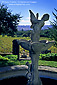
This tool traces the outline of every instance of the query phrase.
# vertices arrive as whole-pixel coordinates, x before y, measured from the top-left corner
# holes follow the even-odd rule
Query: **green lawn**
[[[53,67],[57,67],[57,62],[53,61],[51,61],[39,60],[39,66],[48,66]],[[19,64],[21,65],[25,65],[27,61],[27,60],[23,60],[22,62],[21,60]],[[31,63],[31,60],[28,60],[28,62]]]
[[[51,61],[39,60],[39,65],[42,66],[48,66],[53,67],[57,67],[57,62],[55,61]]]
[[[57,67],[57,62],[53,61],[51,61],[39,60],[39,66],[48,66],[53,67]],[[27,60],[22,60],[24,61],[20,61],[19,64],[20,65],[25,65],[27,61]],[[28,60],[28,62],[31,63],[31,60]]]
[[[39,66],[48,66],[53,67],[57,67],[57,62],[53,61],[51,61],[39,60]],[[25,65],[27,61],[30,63],[31,63],[31,60],[23,60],[19,62],[19,65]]]
[[[18,61],[19,60],[15,61],[10,61],[6,62],[6,61],[1,62],[0,60],[0,67],[8,66],[17,65],[26,65],[26,61],[27,62],[31,63],[31,60],[24,60]],[[51,61],[39,60],[39,66],[48,66],[53,67],[57,67],[57,62],[55,61]]]

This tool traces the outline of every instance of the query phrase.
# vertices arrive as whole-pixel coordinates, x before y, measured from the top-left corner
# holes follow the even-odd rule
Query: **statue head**
[[[30,19],[32,26],[31,24],[31,29],[32,27],[34,31],[35,29],[34,28],[36,27],[33,27],[37,25],[38,29],[40,30],[44,25],[45,21],[49,20],[49,14],[44,14],[42,18],[40,19],[42,20],[38,20],[39,14],[37,13],[35,17],[34,13],[30,10],[29,9],[30,15]]]

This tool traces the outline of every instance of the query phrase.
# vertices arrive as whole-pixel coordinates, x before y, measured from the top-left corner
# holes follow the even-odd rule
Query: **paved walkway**
[[[37,69],[42,70],[54,72],[57,72],[57,68],[53,67],[45,66],[39,66],[39,68]]]
[[[26,76],[26,71],[27,73],[28,66],[24,65],[14,65],[14,66],[0,67],[0,80],[2,80],[6,78],[9,78],[17,76]],[[50,78],[55,79],[57,80],[57,68],[45,66],[40,66],[38,67],[39,71],[39,76],[42,77]]]
[[[25,65],[15,65],[13,66],[1,67],[0,68],[0,73],[6,72],[14,70],[27,70],[29,68]],[[56,72],[57,74],[57,68],[46,66],[39,66],[38,69],[44,71]]]

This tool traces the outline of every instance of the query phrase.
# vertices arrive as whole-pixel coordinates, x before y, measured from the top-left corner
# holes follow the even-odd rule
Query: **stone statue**
[[[32,42],[38,42],[40,37],[40,33],[41,29],[44,25],[45,21],[47,21],[49,19],[49,15],[48,14],[44,14],[42,18],[40,19],[42,20],[38,20],[38,16],[34,17],[36,16],[31,12],[33,11],[29,10],[30,12],[30,19],[32,26],[31,24],[31,28],[33,28],[33,30],[31,34],[31,38]],[[38,14],[38,13],[37,12],[37,14]]]
[[[31,41],[22,40],[18,40],[18,44],[22,46],[24,49],[29,50],[29,54],[31,58],[32,64],[31,62],[31,66],[29,63],[27,63],[28,67],[28,71],[27,76],[29,73],[30,77],[27,85],[42,85],[42,83],[39,77],[38,67],[39,53],[40,55],[41,51],[46,50],[52,46],[54,42],[49,42],[45,40],[39,41],[40,37],[40,33],[41,29],[44,25],[45,21],[47,21],[49,19],[49,15],[48,14],[44,14],[42,18],[40,19],[42,20],[38,20],[38,13],[36,14],[36,18],[34,14],[31,10],[29,10],[30,14],[31,28],[33,29],[31,33]],[[29,77],[29,76],[28,75],[28,77]]]

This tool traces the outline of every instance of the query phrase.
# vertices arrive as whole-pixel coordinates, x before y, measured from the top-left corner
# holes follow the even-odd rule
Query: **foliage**
[[[31,60],[22,60],[20,61],[13,59],[13,61],[10,59],[6,58],[6,56],[4,56],[4,57],[0,55],[0,59],[1,61],[0,62],[0,67],[8,66],[17,65],[26,65],[26,61],[27,62],[31,63]],[[43,66],[41,65],[46,66],[57,67],[57,62],[53,61],[40,60],[39,61],[39,65]],[[1,60],[2,59],[3,57],[3,60]],[[10,55],[10,57],[11,57],[11,56]],[[13,58],[14,58],[14,57],[13,56]]]
[[[9,59],[1,56],[0,54],[0,61],[8,61]]]
[[[57,61],[57,53],[49,53],[47,54],[40,54],[39,59],[42,60],[53,61]]]
[[[49,61],[43,60],[39,60],[39,66],[48,66],[53,67],[57,67],[57,62],[55,61]]]
[[[41,30],[40,36],[43,37],[48,37],[49,39],[50,34],[50,30],[48,29],[43,29],[45,30]]]
[[[52,26],[52,28],[49,28],[50,34],[49,38],[50,36],[50,38],[55,40],[57,43],[57,11],[54,7],[55,12],[56,10],[56,15],[53,11],[52,14],[54,15],[55,19],[52,21],[54,22],[50,21],[50,23]]]
[[[17,55],[10,55],[4,56],[4,57],[0,55],[0,67],[4,66],[8,66],[15,65],[17,64],[15,63],[17,60]]]
[[[57,53],[57,47],[53,46],[52,46],[47,50],[51,50],[51,53]]]
[[[40,40],[46,40],[51,41],[51,39],[46,37],[40,37]]]
[[[4,37],[6,36],[2,37],[0,34],[0,53],[12,53],[12,45],[13,45],[12,41],[15,39],[21,40],[20,39],[30,40],[30,37],[14,37],[8,36]],[[55,52],[57,53],[57,48],[53,46],[50,48],[48,49],[51,50],[52,53]],[[50,39],[45,37],[41,37],[40,40],[46,40],[50,41]],[[20,46],[20,51],[18,52],[22,53],[24,49]],[[29,53],[27,52],[29,51],[25,50],[26,53]]]
[[[17,37],[30,37],[31,33],[31,30],[27,30],[29,31],[17,31],[16,34]],[[50,31],[47,29],[43,29],[45,30],[41,30],[40,37],[45,37],[49,38],[50,34]]]
[[[8,58],[2,57],[0,54],[0,67],[3,66],[7,66],[7,62],[10,60]]]
[[[12,53],[12,45],[13,45],[12,41],[15,39],[21,40],[20,39],[30,40],[30,38],[28,37],[8,37],[10,36],[4,37],[0,36],[0,53]],[[20,53],[24,50],[23,47],[22,49],[20,45]],[[26,52],[28,52],[27,49]]]
[[[25,65],[27,61],[28,60],[23,61],[22,59],[22,61],[18,61],[17,59],[17,55],[8,55],[4,56],[4,57],[0,55],[0,67],[6,66],[19,65]],[[32,62],[30,61],[29,61],[30,63]]]
[[[14,55],[13,54],[9,55],[6,55],[5,58],[7,58],[13,61],[16,61],[18,57],[16,56],[18,55]]]
[[[9,35],[13,36],[15,33],[16,32],[17,32],[16,26],[17,28],[18,22],[19,22],[21,17],[20,16],[19,14],[12,14],[10,10],[8,10],[8,7],[4,5],[1,5],[0,3],[0,36],[1,34],[4,35]]]
[[[30,37],[31,31],[29,30],[27,31],[17,31],[16,34],[17,37]]]

